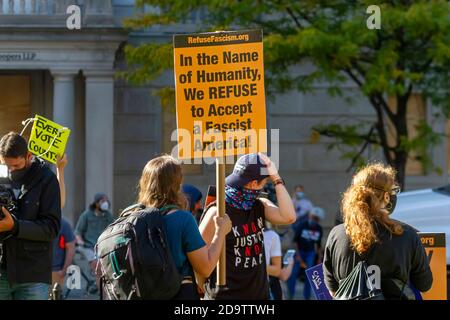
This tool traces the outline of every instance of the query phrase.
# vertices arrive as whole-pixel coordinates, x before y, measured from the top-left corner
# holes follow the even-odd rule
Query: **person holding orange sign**
[[[198,283],[205,283],[205,299],[226,300],[240,299],[259,300],[269,300],[269,286],[266,261],[264,254],[265,249],[263,232],[266,219],[273,224],[291,224],[295,222],[295,211],[289,194],[285,187],[284,183],[272,161],[264,153],[243,155],[236,163],[232,174],[225,179],[226,186],[225,191],[225,212],[230,217],[232,224],[232,231],[228,235],[226,241],[226,286],[215,286],[215,272],[207,279]],[[205,213],[200,225],[200,231],[206,243],[210,245],[215,231],[214,219],[218,214],[215,201],[205,208]],[[269,199],[259,198],[262,189],[271,179],[275,187],[278,202],[278,206],[274,205]]]

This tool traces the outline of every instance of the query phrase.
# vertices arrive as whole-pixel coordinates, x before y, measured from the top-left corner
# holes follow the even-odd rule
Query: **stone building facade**
[[[202,12],[193,13],[184,24],[167,27],[154,27],[141,32],[128,32],[122,26],[123,19],[136,13],[133,0],[0,0],[0,135],[12,130],[18,131],[22,129],[21,121],[38,114],[47,117],[72,129],[68,147],[69,163],[66,176],[68,196],[64,214],[74,224],[84,208],[91,202],[96,192],[105,192],[111,197],[115,213],[135,200],[137,183],[143,167],[148,160],[161,153],[170,152],[174,143],[170,141],[170,135],[175,126],[175,114],[161,107],[160,100],[155,94],[162,87],[173,84],[173,73],[169,71],[148,85],[136,87],[115,78],[117,71],[124,70],[123,45],[129,43],[169,41],[174,33],[194,32],[201,26]],[[351,172],[346,172],[348,161],[341,160],[338,151],[327,151],[325,139],[311,144],[311,129],[314,125],[333,122],[350,123],[361,119],[374,120],[374,114],[367,100],[358,96],[358,90],[350,82],[345,88],[346,94],[353,96],[356,102],[350,108],[344,99],[329,97],[326,92],[326,85],[317,85],[315,93],[302,94],[295,92],[276,96],[274,102],[268,100],[268,128],[279,129],[280,147],[280,171],[290,190],[297,184],[303,184],[310,199],[327,211],[326,226],[331,226],[339,206],[339,198],[350,180]],[[444,175],[424,174],[411,163],[407,180],[409,189],[441,185],[447,182],[448,147],[445,143],[432,151],[436,164],[443,168]],[[205,195],[208,185],[214,184],[215,172],[214,165],[185,166],[186,172],[185,181],[197,185]],[[70,31],[66,26],[66,8],[71,4],[79,4],[82,10],[82,29]],[[431,108],[427,108],[426,103],[417,107],[417,115],[431,119]],[[446,131],[446,124],[442,122],[433,124],[442,131]],[[310,72],[313,66],[301,65],[302,72]],[[376,152],[367,155],[372,159],[382,159]]]

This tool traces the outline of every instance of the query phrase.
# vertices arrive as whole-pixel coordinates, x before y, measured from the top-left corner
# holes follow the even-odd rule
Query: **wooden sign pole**
[[[217,205],[217,209],[220,217],[223,217],[225,213],[225,164],[223,158],[216,158],[216,183]],[[226,242],[224,241],[217,267],[217,279],[216,283],[218,286],[222,286],[226,285]]]

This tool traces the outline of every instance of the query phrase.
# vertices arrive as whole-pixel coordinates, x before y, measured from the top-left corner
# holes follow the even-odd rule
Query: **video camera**
[[[17,208],[17,202],[16,204],[14,193],[12,189],[8,175],[8,168],[4,165],[0,165],[0,209],[1,211],[1,207],[5,207],[9,212],[13,213]],[[0,220],[4,218],[4,214],[0,211]]]

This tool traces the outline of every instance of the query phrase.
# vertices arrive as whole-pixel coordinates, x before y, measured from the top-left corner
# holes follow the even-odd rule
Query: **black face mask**
[[[389,214],[392,214],[395,209],[397,201],[397,195],[390,195],[390,200],[388,204],[386,206],[387,211],[388,209]]]
[[[29,168],[25,167],[25,168],[9,172],[9,178],[13,183],[17,183],[19,184],[24,182],[25,177],[27,174],[29,170]]]

